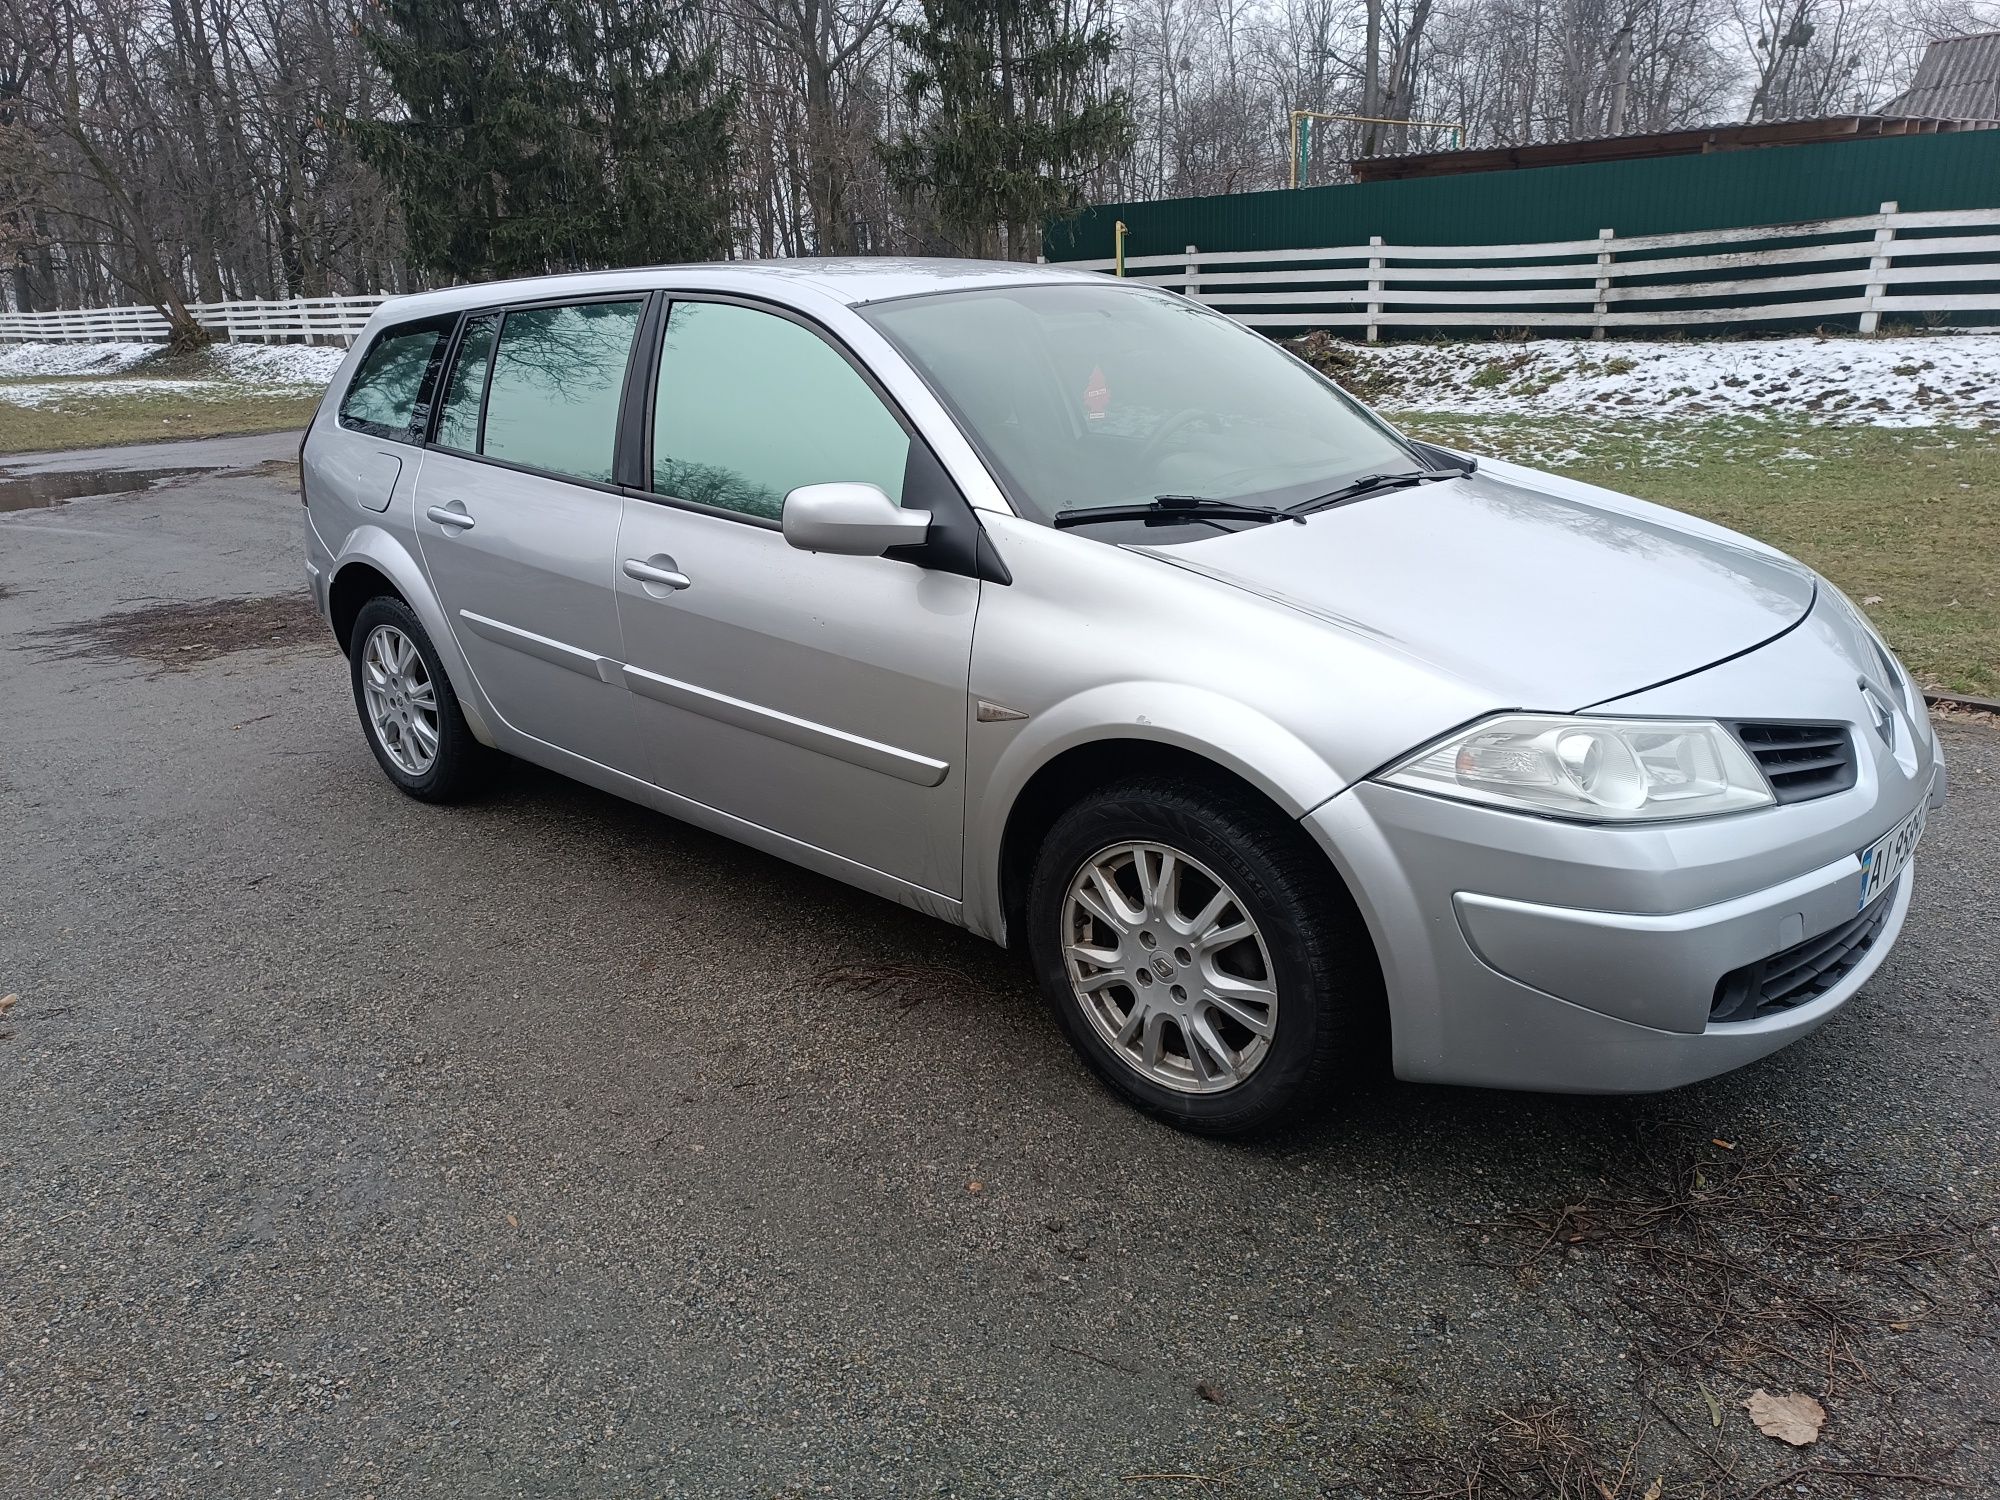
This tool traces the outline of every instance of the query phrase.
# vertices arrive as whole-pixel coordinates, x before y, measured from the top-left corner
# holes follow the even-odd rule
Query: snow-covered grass
[[[226,379],[258,385],[325,387],[348,352],[344,348],[324,345],[228,343],[211,346],[203,355]]]
[[[1556,415],[1674,421],[1723,417],[1798,418],[1812,423],[1907,427],[2000,425],[2000,333],[1876,337],[1821,337],[1653,341],[1558,339],[1360,345],[1318,334],[1293,342],[1293,348],[1357,394],[1388,411],[1409,409],[1486,416]]]
[[[161,345],[137,342],[96,343],[52,343],[0,344],[0,380],[113,374],[122,372],[160,354]]]
[[[224,343],[187,356],[172,356],[156,343],[0,345],[0,454],[175,437],[281,429],[301,425],[347,352],[341,347]]]
[[[68,396],[98,399],[177,392],[195,400],[216,400],[247,393],[292,394],[323,389],[347,353],[342,347],[221,342],[187,358],[168,356],[162,345],[142,343],[67,344],[32,343],[0,346],[0,402],[39,408]]]

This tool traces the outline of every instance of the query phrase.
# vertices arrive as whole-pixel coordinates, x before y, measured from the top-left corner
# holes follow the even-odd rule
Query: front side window
[[[364,356],[339,407],[340,423],[393,440],[414,441],[418,420],[417,406],[429,367],[449,326],[432,325],[388,330],[379,336]]]
[[[1372,472],[1409,470],[1414,456],[1394,434],[1330,383],[1259,335],[1186,299],[1126,285],[1078,283],[934,294],[889,301],[860,310],[905,353],[955,413],[1023,513],[1045,520],[1069,509],[1142,504],[1168,494],[1273,505],[1299,504]]]
[[[662,495],[770,519],[781,518],[785,494],[802,485],[829,482],[871,482],[900,505],[911,440],[888,408],[840,353],[806,327],[771,313],[725,303],[675,302],[664,331],[653,430],[653,490]]]
[[[619,412],[630,353],[643,307],[642,300],[510,310],[505,314],[487,388],[481,453],[488,457],[565,476],[602,483],[611,483]],[[454,430],[463,433],[462,418]]]

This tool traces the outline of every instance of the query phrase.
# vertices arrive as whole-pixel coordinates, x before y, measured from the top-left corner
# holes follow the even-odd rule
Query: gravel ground
[[[399,797],[367,755],[330,640],[197,628],[217,599],[273,600],[301,589],[296,491],[270,472],[231,472],[0,517],[0,992],[20,996],[0,1017],[0,1495],[1418,1495],[1462,1483],[1504,1414],[1565,1408],[1573,1444],[1542,1443],[1510,1489],[1634,1500],[1657,1473],[1673,1496],[1992,1494],[2000,1485],[1994,1188],[2000,1149],[2000,734],[1950,727],[1954,801],[1931,827],[1907,937],[1869,989],[1818,1036],[1733,1077],[1651,1100],[1545,1099],[1383,1084],[1308,1131],[1246,1147],[1187,1139],[1122,1109],[1071,1058],[1014,959],[943,926],[532,769],[474,807],[439,811]],[[1649,1330],[1646,1260],[1539,1248],[1500,1224],[1576,1204],[1653,1159],[1728,1160],[1710,1139],[1784,1163],[1837,1220],[1850,1198],[1947,1244],[1927,1260],[1837,1272],[1904,1316],[1847,1330],[1851,1359],[1736,1350],[1697,1365],[1665,1356]],[[1797,1452],[1756,1434],[1739,1404],[1757,1386],[1816,1393],[1830,1413],[1820,1444]],[[1558,1491],[1551,1453],[1614,1479],[1634,1443],[1632,1471],[1614,1486]],[[173,461],[256,466],[289,446],[263,438]],[[182,603],[151,646],[105,618]],[[1785,1241],[1803,1278],[1829,1240]]]

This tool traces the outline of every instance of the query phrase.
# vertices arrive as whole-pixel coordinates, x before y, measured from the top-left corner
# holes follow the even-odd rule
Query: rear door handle
[[[626,576],[642,583],[672,590],[679,590],[689,588],[692,582],[686,575],[668,566],[660,566],[645,560],[630,558],[623,560],[622,570]]]
[[[469,530],[476,524],[473,518],[463,510],[442,506],[430,506],[426,512],[427,518],[443,527]]]

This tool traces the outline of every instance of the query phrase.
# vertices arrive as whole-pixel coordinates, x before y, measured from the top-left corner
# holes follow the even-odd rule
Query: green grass
[[[0,400],[0,455],[172,439],[302,428],[317,403],[317,393],[294,395],[220,390],[215,394],[168,390],[109,395],[92,393],[86,380],[24,380],[0,382],[0,389],[7,385],[77,385],[77,394],[63,397],[59,406],[23,407]]]
[[[2000,431],[1941,428],[1904,430],[1748,421],[1602,422],[1406,413],[1398,420],[1409,431],[1449,445],[1525,462],[1674,507],[1747,533],[1791,553],[1825,574],[1866,610],[1922,684],[1932,688],[2000,697]]]

